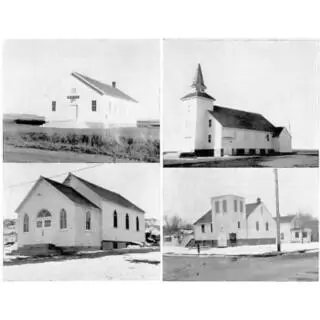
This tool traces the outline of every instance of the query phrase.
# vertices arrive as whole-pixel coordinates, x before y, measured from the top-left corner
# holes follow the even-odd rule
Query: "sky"
[[[80,169],[80,171],[74,172],[74,174],[93,183],[110,190],[119,193],[146,212],[146,217],[160,218],[160,164],[69,164],[61,163],[3,163],[3,194],[4,218],[16,218],[15,210],[19,205],[32,187],[40,175],[61,182],[66,178],[69,172]],[[21,183],[22,185],[14,186]],[[58,175],[58,177],[52,177]]]
[[[270,122],[277,126],[291,127],[293,148],[317,148],[320,137],[319,123],[320,111],[320,42],[314,41],[291,41],[197,40],[165,40],[163,47],[164,56],[163,91],[163,101],[164,151],[178,151],[179,138],[183,123],[181,120],[183,107],[180,99],[192,90],[191,86],[198,62],[200,63],[207,88],[206,92],[214,97],[217,105],[259,113],[263,114]]]
[[[116,80],[118,88],[139,102],[140,119],[159,119],[160,58],[159,40],[59,40],[8,40],[4,43],[3,52],[3,79],[4,113],[25,113],[41,115],[45,115],[49,97],[61,83],[70,77],[71,72],[75,71],[109,84]]]
[[[166,168],[163,173],[163,184],[164,188],[163,201],[163,208],[164,214],[171,216],[176,214],[188,222],[194,222],[210,209],[210,197],[228,194],[233,194],[241,196],[245,198],[246,203],[254,203],[259,196],[273,216],[276,216],[274,174],[273,169],[262,168],[256,169],[235,169],[195,168],[191,169],[187,168]],[[308,213],[318,218],[318,197],[319,193],[318,172],[317,168],[307,169],[295,168],[293,169],[278,169],[280,215],[294,214],[298,212]]]

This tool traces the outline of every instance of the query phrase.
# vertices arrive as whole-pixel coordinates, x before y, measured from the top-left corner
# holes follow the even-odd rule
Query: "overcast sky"
[[[197,65],[201,63],[205,83],[207,87],[207,93],[215,97],[217,105],[259,113],[263,114],[268,120],[276,126],[291,126],[293,148],[316,148],[319,139],[320,93],[320,43],[315,41],[252,41],[174,40],[164,40],[164,81],[163,85],[164,121],[164,151],[177,150],[182,122],[182,107],[180,98],[191,91],[191,86]]]
[[[140,112],[139,118],[148,119],[159,119],[160,55],[159,49],[160,45],[158,40],[10,40],[4,43],[3,56],[3,77],[4,113],[29,113],[41,115],[45,115],[52,95],[60,94],[60,86],[69,79],[71,72],[75,71],[109,84],[116,80],[118,88],[139,102]]]
[[[103,164],[96,167],[73,173],[76,175],[93,183],[118,193],[125,197],[146,212],[146,217],[152,217],[160,219],[160,180],[160,164],[119,164]],[[15,210],[35,183],[33,182],[14,187],[9,187],[22,183],[37,180],[40,175],[49,178],[56,175],[64,174],[58,177],[54,177],[51,179],[61,182],[65,179],[69,171],[73,171],[83,168],[95,166],[93,164],[89,164],[39,163],[27,163],[23,164],[17,163],[3,163],[3,178],[4,182],[3,186],[4,190],[3,194],[4,204],[4,218],[12,218],[16,217]]]
[[[164,197],[164,214],[171,215],[177,214],[184,219],[192,223],[210,209],[210,197],[226,194],[233,194],[245,197],[246,203],[255,202],[259,196],[274,217],[276,215],[275,200],[275,190],[273,169],[244,169],[184,168],[166,168],[163,173]],[[294,214],[300,211],[318,217],[318,197],[319,193],[318,180],[318,169],[305,169],[295,168],[293,169],[278,169],[279,179],[280,211],[280,215]]]

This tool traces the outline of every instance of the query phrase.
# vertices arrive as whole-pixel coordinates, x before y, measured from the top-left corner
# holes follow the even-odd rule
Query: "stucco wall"
[[[48,183],[42,179],[30,195],[30,196],[22,206],[18,215],[17,225],[18,239],[18,247],[25,245],[33,244],[50,243],[62,246],[73,246],[75,243],[75,228],[74,223],[76,207],[73,203]],[[36,225],[37,215],[42,209],[46,209],[52,214],[51,223],[51,227],[37,228]],[[61,209],[65,209],[67,213],[67,229],[60,229],[60,213]],[[29,232],[23,232],[23,218],[25,213],[27,213],[29,217]]]
[[[267,238],[275,238],[276,236],[276,224],[271,214],[263,203],[260,204],[249,216],[247,220],[248,226],[248,239]],[[256,229],[256,222],[259,222],[259,230]],[[267,232],[266,228],[266,224],[268,222],[269,226],[269,230]]]

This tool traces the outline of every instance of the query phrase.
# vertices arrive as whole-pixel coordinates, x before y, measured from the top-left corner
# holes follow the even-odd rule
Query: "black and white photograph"
[[[163,159],[165,167],[270,167],[275,168],[318,167],[319,163],[318,151],[319,131],[319,86],[320,76],[317,66],[319,62],[320,42],[315,40],[239,40],[165,39],[163,45]]]
[[[117,164],[11,163],[5,163],[4,168],[4,181],[3,242],[4,246],[3,269],[3,279],[7,281],[31,281],[138,280],[160,280],[160,209],[159,164]]]
[[[319,281],[319,214],[318,199],[319,195],[318,176],[318,169],[286,169],[227,168],[223,169],[205,168],[168,168],[164,170],[163,225],[163,281]]]
[[[159,88],[160,84],[160,61],[159,40],[93,40],[51,40],[7,40],[3,47],[3,104],[4,162],[103,162],[159,162],[160,150],[160,138],[159,134],[160,122]]]

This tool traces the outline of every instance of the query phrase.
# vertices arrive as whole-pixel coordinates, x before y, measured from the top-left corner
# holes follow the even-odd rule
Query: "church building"
[[[224,247],[234,245],[248,245],[271,244],[276,243],[276,223],[271,214],[259,197],[256,202],[246,204],[244,198],[236,195],[223,195],[210,198],[210,209],[194,223],[194,236],[195,242],[205,246],[220,247]]]
[[[64,88],[64,92],[51,94],[49,105],[47,105],[46,122],[45,127],[78,128],[98,128],[121,127],[128,127],[137,126],[137,114],[138,102],[118,88],[115,81],[110,85],[76,72],[72,72],[67,83],[68,88]]]
[[[197,156],[210,156],[239,155],[264,155],[274,153],[292,153],[291,136],[288,130],[284,127],[276,127],[261,114],[219,106],[215,104],[215,98],[207,93],[200,64],[197,68],[194,80],[191,86],[194,91],[181,98],[183,105],[183,139],[180,151],[182,153],[193,153]]]
[[[18,217],[17,222],[18,248],[20,252],[34,253],[45,252],[52,247],[64,251],[74,251],[82,248],[113,249],[124,248],[131,243],[143,243],[145,239],[145,212],[134,204],[119,194],[103,188],[70,173],[63,183],[58,182],[41,176],[16,210]]]

